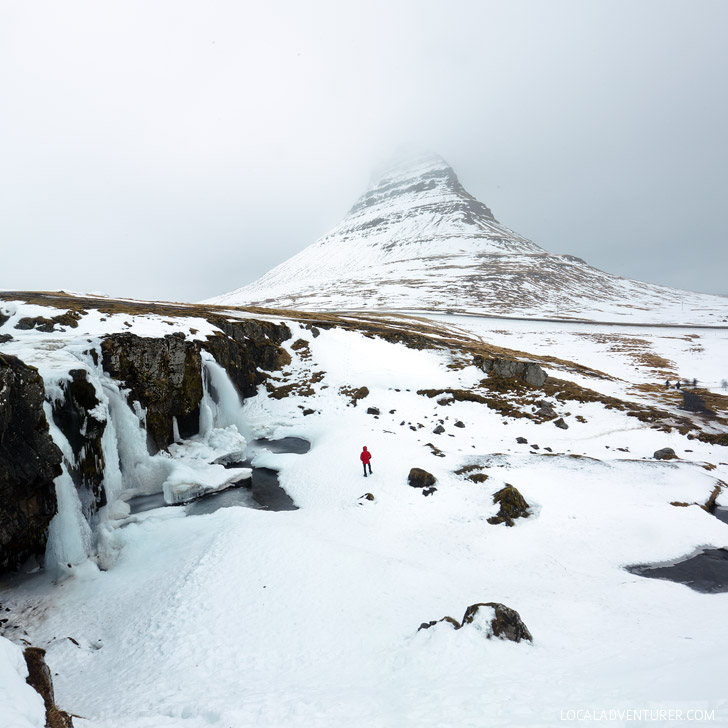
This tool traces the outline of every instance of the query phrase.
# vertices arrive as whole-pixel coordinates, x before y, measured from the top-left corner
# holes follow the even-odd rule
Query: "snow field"
[[[32,643],[47,648],[60,707],[83,716],[75,725],[89,728],[248,727],[555,726],[561,709],[706,706],[728,721],[723,665],[728,639],[722,627],[728,596],[699,594],[682,585],[631,575],[622,566],[678,558],[701,546],[728,547],[728,527],[698,507],[676,508],[669,501],[704,502],[719,479],[728,474],[722,449],[656,430],[597,404],[568,403],[568,431],[522,419],[505,419],[483,405],[459,401],[445,407],[415,392],[420,388],[468,388],[484,376],[473,367],[451,371],[445,353],[420,351],[332,328],[318,336],[292,323],[289,378],[303,380],[314,371],[327,372],[311,397],[268,398],[263,388],[241,408],[249,437],[303,436],[313,444],[305,456],[257,451],[253,465],[274,467],[300,511],[276,513],[232,507],[208,515],[185,516],[183,507],[168,507],[120,521],[114,532],[119,557],[109,571],[99,571],[90,560],[70,570],[71,577],[53,586],[42,573],[2,599],[22,615]],[[468,604],[497,600],[518,611],[534,637],[533,645],[488,640],[473,627],[455,631],[445,624],[417,633],[420,623],[448,615],[460,620]],[[486,523],[496,511],[491,495],[507,482],[519,488],[534,513],[511,528]],[[428,498],[405,483],[410,467],[422,467],[436,475],[438,491]],[[490,479],[478,485],[454,474],[457,467],[478,462]],[[661,446],[673,446],[684,459],[678,462],[643,461]],[[338,390],[367,386],[371,393],[353,408]],[[373,476],[364,479],[358,456],[365,443],[373,453]],[[291,345],[298,337],[308,340],[312,361],[301,361]],[[519,435],[542,446],[537,455],[515,441]],[[446,422],[443,435],[432,434],[440,418]],[[380,407],[380,417],[365,414],[368,406]],[[719,466],[709,473],[700,466],[706,460]],[[375,502],[358,500],[365,491],[375,494]],[[433,456],[428,441],[446,454]],[[317,412],[304,417],[299,404]]]

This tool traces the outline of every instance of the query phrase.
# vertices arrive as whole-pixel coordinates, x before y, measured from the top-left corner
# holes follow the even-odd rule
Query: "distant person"
[[[360,460],[362,461],[364,472],[364,477],[367,477],[367,465],[369,469],[369,474],[372,474],[372,471],[370,462],[372,457],[366,446],[364,446],[361,454],[360,455]]]
[[[696,388],[697,386],[697,380],[695,377],[693,380],[693,388]]]
[[[678,380],[675,385],[676,390],[677,389],[681,389],[681,385],[679,380]]]
[[[671,384],[670,380],[666,380],[665,382],[665,386],[668,390],[671,386]]]

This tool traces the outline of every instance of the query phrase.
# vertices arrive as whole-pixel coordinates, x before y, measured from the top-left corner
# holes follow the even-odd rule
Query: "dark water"
[[[706,593],[717,593],[728,592],[728,549],[704,549],[699,553],[676,563],[668,565],[638,565],[626,567],[626,570],[634,574],[650,578],[664,579],[683,584],[699,592]]]
[[[243,507],[274,511],[296,511],[297,507],[279,483],[277,471],[270,468],[252,466],[250,460],[241,462],[226,463],[227,468],[244,467],[252,468],[252,478],[241,481],[240,485],[234,485],[222,491],[202,496],[185,506],[187,515],[199,515],[212,513],[221,508],[230,507]],[[277,440],[257,439],[252,443],[254,447],[263,448],[277,454],[283,453],[304,454],[310,450],[310,443],[302,438],[288,437]],[[138,496],[129,500],[132,515],[166,506],[162,492],[157,494]]]
[[[713,515],[723,522],[728,524],[728,508],[724,507],[717,506],[713,511]]]
[[[302,438],[294,437],[287,437],[275,440],[268,440],[264,438],[254,440],[252,444],[255,448],[264,448],[274,453],[281,453],[304,454],[310,450],[310,442]]]

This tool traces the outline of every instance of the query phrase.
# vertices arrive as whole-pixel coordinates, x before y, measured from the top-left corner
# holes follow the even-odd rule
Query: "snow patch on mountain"
[[[659,323],[721,324],[728,321],[728,298],[688,292],[618,277],[593,268],[575,256],[551,254],[498,222],[489,208],[465,190],[450,166],[440,156],[422,153],[400,159],[388,167],[352,208],[336,228],[253,283],[206,301],[218,305],[255,305],[312,310],[359,310],[367,308],[403,310],[456,311],[500,316]]]

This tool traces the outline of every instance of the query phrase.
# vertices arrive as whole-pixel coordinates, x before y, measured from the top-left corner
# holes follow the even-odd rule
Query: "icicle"
[[[71,446],[63,434],[53,421],[51,403],[45,402],[44,407],[52,438],[64,454],[65,461],[62,465],[62,473],[54,480],[57,500],[57,512],[50,524],[48,540],[46,548],[46,568],[58,575],[71,567],[80,565],[88,559],[92,551],[92,543],[93,539],[91,529],[83,515],[81,503],[75,486],[68,471],[67,464],[69,453],[73,458]]]

